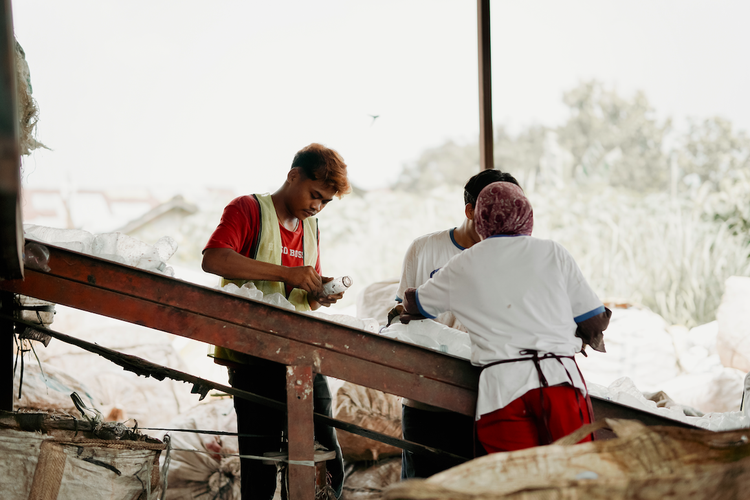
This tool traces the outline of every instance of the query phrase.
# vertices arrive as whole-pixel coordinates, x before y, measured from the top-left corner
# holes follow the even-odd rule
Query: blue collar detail
[[[449,234],[452,242],[458,249],[462,251],[466,249],[465,248],[458,244],[455,239],[454,236],[454,232],[456,228],[455,227],[451,229],[450,228]]]

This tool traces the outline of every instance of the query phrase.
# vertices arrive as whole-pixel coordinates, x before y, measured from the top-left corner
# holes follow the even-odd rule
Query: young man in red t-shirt
[[[264,293],[284,293],[297,310],[307,310],[330,305],[342,298],[343,293],[327,296],[323,292],[323,284],[333,278],[321,276],[316,215],[336,196],[340,197],[350,191],[345,163],[337,152],[318,144],[312,144],[297,152],[283,185],[271,195],[256,195],[242,196],[230,202],[225,209],[220,222],[203,251],[202,270],[239,283],[251,280]],[[286,370],[281,364],[217,347],[216,361],[228,366],[230,384],[234,387],[279,401],[286,401]],[[256,456],[279,449],[281,432],[285,429],[285,420],[269,409],[235,397],[234,404],[238,421],[238,433],[257,436],[239,438],[240,454]],[[276,487],[276,469],[257,460],[241,459],[242,498],[272,499]],[[315,424],[316,440],[329,449],[337,451],[337,458],[327,463],[337,497],[341,495],[343,483],[343,461],[334,428]],[[317,373],[314,383],[314,411],[332,416],[331,397],[325,377]]]

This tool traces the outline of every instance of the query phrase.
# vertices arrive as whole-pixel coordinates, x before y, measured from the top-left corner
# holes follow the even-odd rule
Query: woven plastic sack
[[[412,321],[407,324],[395,322],[380,331],[381,335],[432,349],[466,359],[471,359],[471,341],[468,333],[459,330],[429,319]]]
[[[360,462],[355,464],[348,470],[343,490],[343,500],[373,500],[380,499],[384,490],[392,484],[396,483],[400,480],[401,468],[401,457],[397,458],[388,458],[373,464],[370,462]]]
[[[387,314],[397,303],[395,300],[396,293],[399,285],[398,281],[385,281],[371,284],[364,288],[356,297],[356,314],[358,318],[374,318],[381,325],[387,324]]]
[[[401,405],[399,397],[346,382],[338,389],[336,399],[335,418],[358,425],[392,437],[401,438]],[[337,435],[345,460],[350,461],[375,461],[384,457],[401,455],[401,449],[337,429]]]
[[[719,327],[716,346],[721,361],[724,366],[734,368],[746,373],[750,372],[750,277],[742,277],[734,276],[727,279],[725,285],[725,291],[717,313],[717,318]]]
[[[167,500],[191,500],[195,498],[210,498],[218,500],[235,500],[240,498],[240,459],[235,456],[239,451],[237,437],[181,432],[170,432],[172,449],[168,474]],[[200,404],[175,418],[167,427],[174,429],[203,430],[237,432],[236,417],[232,399],[223,399]]]
[[[580,429],[551,445],[506,453],[497,453],[476,459],[438,474],[426,480],[410,480],[391,487],[384,494],[384,499],[448,499],[483,500],[487,499],[546,500],[654,500],[668,498],[697,500],[746,498],[750,487],[750,442],[747,430],[718,433],[674,427],[647,427],[637,421],[605,419]],[[588,433],[603,427],[610,427],[617,435],[616,439],[572,445]]]
[[[62,437],[63,432],[57,432],[56,437],[44,434],[7,429],[0,430],[0,449],[4,451],[0,457],[0,489],[3,500],[24,500],[28,499],[49,500],[53,499],[64,500],[98,499],[123,500],[150,499],[160,483],[159,456],[165,446],[161,443],[76,438],[76,432],[67,432],[68,437]]]

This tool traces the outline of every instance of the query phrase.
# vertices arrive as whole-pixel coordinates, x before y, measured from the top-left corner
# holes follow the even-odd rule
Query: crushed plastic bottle
[[[746,416],[750,417],[750,372],[744,377],[743,388],[743,392],[740,406],[740,410]]]
[[[49,258],[50,256],[49,251],[43,244],[32,242],[28,242],[24,247],[23,258],[24,266],[38,271],[49,272],[51,269],[48,264]]]
[[[158,254],[160,259],[164,262],[166,262],[174,255],[178,248],[177,242],[171,237],[167,236],[163,236],[154,244],[154,248],[155,248]]]
[[[295,311],[295,306],[290,303],[282,294],[278,293],[272,293],[263,297],[263,302],[290,310]]]
[[[251,299],[258,300],[263,300],[263,292],[257,289],[254,283],[250,282],[246,282],[248,283],[243,284],[240,290],[243,295]]]
[[[342,276],[326,283],[323,286],[324,294],[328,296],[329,295],[334,295],[343,292],[351,286],[353,282],[349,276]]]
[[[29,224],[24,224],[23,228],[26,237],[32,239],[64,248],[77,252],[90,254],[94,237],[91,233],[83,230],[67,229],[59,229]]]
[[[120,232],[105,233],[94,235],[86,231],[70,229],[58,229],[40,226],[25,224],[24,229],[25,236],[30,239],[109,260],[117,263],[157,272],[173,277],[175,273],[173,268],[167,264],[168,259],[172,257],[178,248],[177,242],[169,236],[162,237],[153,246]],[[28,268],[34,268],[34,264],[31,259]]]

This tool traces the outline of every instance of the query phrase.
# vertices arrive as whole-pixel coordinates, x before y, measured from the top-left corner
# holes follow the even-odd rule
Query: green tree
[[[479,172],[479,150],[477,141],[462,146],[452,141],[447,141],[441,145],[424,151],[415,162],[405,165],[393,187],[397,189],[413,192],[427,192],[440,185],[454,186],[463,186],[470,177]],[[494,168],[509,172],[523,183],[524,179],[535,174],[543,151],[544,134],[547,129],[539,126],[522,131],[518,136],[514,137],[502,126],[497,129],[494,145]]]
[[[413,192],[426,192],[443,185],[464,185],[467,179],[479,171],[479,151],[477,143],[461,145],[453,141],[447,141],[441,145],[425,150],[415,162],[405,165],[393,186],[395,189]]]
[[[669,166],[663,147],[665,136],[669,132],[671,124],[669,120],[661,123],[654,117],[654,110],[643,93],[639,91],[630,99],[621,97],[613,90],[606,89],[599,81],[588,81],[565,93],[563,100],[571,112],[567,122],[557,129],[560,145],[572,154],[574,167],[572,174],[580,181],[591,177],[604,179],[608,184],[638,190],[662,190],[667,188],[669,177]]]
[[[675,155],[680,177],[694,175],[698,177],[701,183],[709,182],[711,190],[718,189],[723,180],[735,181],[739,179],[741,172],[750,170],[750,137],[742,131],[735,131],[731,122],[720,117],[715,117],[702,120],[690,119],[687,132],[679,140]]]
[[[686,195],[694,198],[696,202],[704,204],[702,208],[707,218],[722,222],[735,234],[749,235],[750,231],[750,138],[745,132],[734,129],[732,123],[719,116],[701,120],[690,120],[687,131],[679,138],[673,156],[673,191],[687,191]]]
[[[508,172],[514,176],[524,188],[528,187],[533,190],[533,186],[539,172],[540,161],[545,151],[545,138],[549,129],[543,126],[535,125],[524,130],[514,137],[510,135],[504,127],[499,127],[496,134],[494,144],[494,168]]]
[[[599,182],[641,191],[655,191],[667,189],[670,177],[668,155],[663,151],[664,139],[670,128],[670,120],[660,123],[654,116],[654,110],[642,92],[638,92],[631,98],[624,98],[595,81],[583,83],[564,94],[564,102],[569,108],[569,118],[563,125],[554,129],[540,125],[531,126],[514,135],[501,125],[496,127],[494,147],[495,168],[510,172],[526,187],[533,191],[535,185]],[[414,162],[404,166],[393,188],[414,191],[428,191],[439,185],[461,185],[479,169],[479,153],[477,142],[462,145],[452,141],[447,141],[441,145],[427,150]]]

